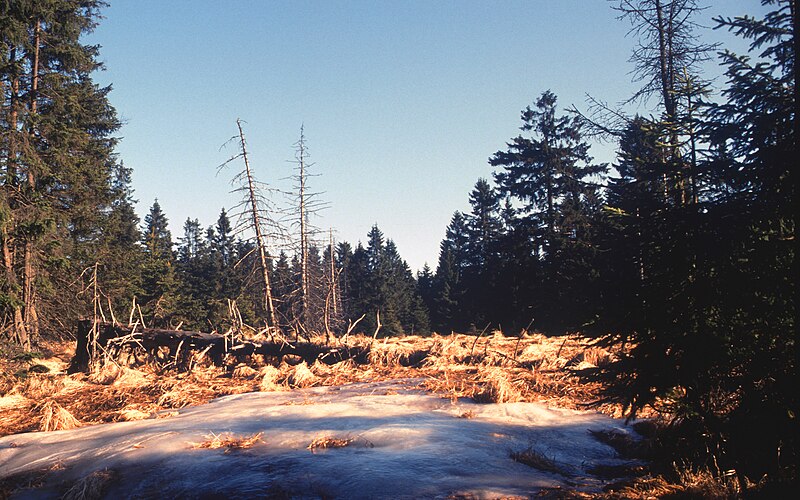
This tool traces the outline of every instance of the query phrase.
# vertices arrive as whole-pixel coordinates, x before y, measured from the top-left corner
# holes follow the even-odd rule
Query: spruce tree
[[[172,237],[168,227],[168,221],[156,199],[144,219],[143,242],[145,256],[143,268],[143,287],[144,293],[142,298],[143,310],[150,321],[155,325],[163,327],[170,326],[170,321],[176,310],[176,284],[174,270],[174,258]]]
[[[92,244],[86,241],[75,247],[84,248],[78,254],[83,265],[88,267],[93,260],[99,263],[98,272],[99,286],[110,300],[116,317],[128,312],[133,298],[142,296],[142,275],[141,268],[144,256],[139,225],[140,220],[134,209],[135,201],[130,187],[131,177],[131,170],[120,163],[113,178],[112,185],[115,201],[111,203],[111,208],[103,214],[97,237]]]
[[[341,317],[345,320],[352,319],[351,306],[351,291],[353,288],[352,281],[349,273],[350,267],[350,261],[353,256],[352,246],[348,242],[344,241],[337,244],[335,252],[335,259],[336,267],[339,271],[339,277],[338,281],[340,294]]]
[[[85,265],[83,245],[95,245],[100,237],[97,229],[116,198],[112,185],[116,162],[112,152],[115,142],[112,135],[120,125],[107,99],[109,88],[100,88],[92,82],[91,73],[100,68],[97,47],[82,44],[80,38],[94,28],[102,2],[41,2],[22,0],[0,6],[0,35],[4,48],[0,57],[0,74],[3,96],[0,112],[1,227],[0,232],[4,270],[0,284],[2,315],[12,337],[27,348],[38,334],[41,323],[47,326],[54,315],[68,314],[56,291],[62,287],[52,285],[65,270],[77,277],[82,270],[71,268]]]
[[[609,255],[617,254],[608,265],[610,295],[621,301],[618,308],[600,314],[607,328],[613,328],[612,340],[632,340],[632,352],[605,370],[613,382],[608,395],[622,397],[635,411],[645,406],[668,403],[676,435],[664,441],[673,459],[736,473],[744,490],[756,478],[770,478],[774,487],[796,481],[797,425],[795,310],[795,226],[794,213],[796,145],[795,1],[766,1],[775,8],[761,20],[748,17],[718,20],[719,24],[750,40],[755,59],[726,52],[721,55],[728,81],[721,103],[706,103],[693,118],[699,120],[698,143],[708,148],[697,163],[697,198],[689,203],[664,194],[663,171],[669,171],[674,156],[664,154],[665,140],[670,134],[667,123],[636,120],[622,138],[619,168],[622,177],[610,187],[609,203],[613,204],[607,236]],[[767,496],[782,496],[781,492],[766,490]]]
[[[481,328],[488,324],[497,326],[503,322],[498,315],[498,308],[504,294],[497,280],[498,271],[501,265],[498,252],[498,244],[502,229],[502,223],[499,212],[499,196],[485,179],[479,179],[469,197],[469,202],[472,208],[471,212],[465,216],[468,238],[466,259],[467,263],[463,279],[465,291],[465,312],[469,311],[469,317],[465,319],[471,324]]]
[[[554,331],[575,329],[589,318],[586,309],[593,300],[589,285],[592,281],[591,222],[599,205],[598,178],[607,171],[605,165],[594,165],[589,154],[589,145],[582,139],[582,120],[574,116],[556,116],[556,95],[546,90],[533,106],[522,111],[522,131],[532,133],[527,137],[520,135],[509,142],[507,151],[498,151],[490,159],[490,164],[503,169],[494,174],[500,193],[519,202],[518,216],[520,225],[533,237],[528,252],[542,261],[543,281],[538,284],[533,300],[538,326]]]
[[[434,278],[434,308],[431,312],[433,329],[441,332],[450,331],[466,331],[470,324],[467,315],[463,299],[465,288],[463,281],[468,262],[467,257],[469,235],[464,215],[457,211],[453,215],[447,228],[445,237],[440,244],[440,251],[437,267]]]
[[[177,319],[183,322],[186,329],[202,330],[209,326],[206,322],[209,315],[207,306],[213,292],[211,270],[207,243],[204,237],[199,220],[187,218],[183,226],[184,236],[179,241],[175,266]]]

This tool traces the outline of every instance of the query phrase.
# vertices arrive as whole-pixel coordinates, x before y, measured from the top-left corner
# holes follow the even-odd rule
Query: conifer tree
[[[622,138],[619,166],[621,178],[610,186],[609,202],[613,205],[608,240],[613,258],[608,271],[617,290],[603,299],[618,298],[620,308],[600,314],[615,334],[612,339],[633,340],[633,351],[605,371],[613,380],[609,394],[620,396],[635,410],[660,402],[669,402],[677,436],[665,441],[674,459],[736,472],[743,490],[756,478],[770,477],[775,486],[796,480],[798,400],[792,381],[796,379],[795,302],[795,227],[794,212],[796,145],[795,1],[767,1],[775,9],[763,18],[718,19],[719,24],[750,40],[756,60],[724,51],[721,62],[727,66],[728,84],[721,103],[706,103],[693,118],[700,121],[697,144],[707,144],[705,159],[698,154],[697,195],[689,204],[663,194],[664,184],[657,180],[659,172],[670,169],[673,156],[664,154],[667,124],[637,119]]]
[[[169,326],[171,317],[175,312],[175,300],[176,284],[174,272],[174,258],[172,237],[168,227],[168,221],[157,200],[155,200],[144,220],[143,242],[145,257],[143,268],[143,287],[144,293],[142,298],[143,310],[148,318],[156,325],[164,327]]]
[[[435,302],[434,277],[433,271],[426,262],[424,265],[422,270],[418,271],[416,278],[418,291],[425,307],[429,312],[429,320],[433,327],[433,320],[432,316]]]
[[[469,326],[469,322],[465,315],[463,299],[464,290],[463,279],[467,264],[467,246],[469,237],[464,215],[458,211],[452,216],[451,221],[446,230],[446,236],[440,244],[440,253],[434,280],[434,308],[431,314],[433,321],[433,328],[439,331],[457,330],[464,332]]]
[[[112,304],[112,308],[118,315],[128,311],[133,298],[142,296],[142,275],[141,271],[144,255],[141,243],[142,237],[139,226],[140,220],[135,211],[130,185],[131,179],[131,170],[120,163],[113,178],[112,187],[115,199],[110,208],[103,216],[97,240],[92,244],[82,243],[83,251],[74,252],[80,256],[79,260],[87,268],[93,260],[99,263],[98,272],[98,280],[101,288]]]
[[[592,299],[586,292],[585,285],[593,280],[590,246],[590,222],[599,204],[598,186],[595,179],[606,171],[605,165],[594,165],[588,153],[589,147],[581,135],[582,123],[580,117],[556,116],[556,96],[548,90],[536,101],[534,108],[528,107],[522,112],[523,131],[532,133],[530,137],[518,136],[509,143],[507,151],[499,151],[492,156],[490,164],[503,169],[494,174],[501,194],[517,200],[520,204],[518,215],[520,223],[531,236],[530,254],[542,260],[543,278],[536,291],[535,307],[541,327],[558,330],[577,328],[586,318],[584,308]],[[567,276],[574,277],[583,283],[564,281]]]
[[[176,295],[176,303],[177,317],[188,329],[202,330],[209,326],[206,322],[209,316],[208,305],[213,295],[213,277],[207,241],[203,234],[199,220],[187,218],[183,226],[184,236],[180,239],[175,263]]]
[[[349,320],[355,320],[363,314],[366,315],[360,326],[365,332],[375,328],[374,318],[370,318],[373,296],[372,279],[368,251],[359,240],[351,255],[339,254],[345,264],[345,287],[347,300],[345,302]]]
[[[347,241],[342,241],[337,244],[335,251],[335,261],[339,274],[338,282],[340,297],[339,301],[341,310],[340,314],[344,321],[352,317],[351,308],[351,291],[353,288],[349,272],[350,268],[350,261],[353,256],[352,246]]]
[[[110,136],[120,127],[114,111],[107,101],[108,88],[100,88],[92,82],[91,73],[99,68],[97,47],[82,44],[79,38],[94,28],[102,2],[39,2],[23,0],[0,6],[0,35],[3,47],[0,56],[0,75],[3,96],[0,105],[0,214],[0,242],[3,258],[3,273],[0,285],[3,321],[12,337],[25,347],[38,335],[40,323],[53,317],[43,307],[56,298],[52,291],[60,288],[46,285],[54,279],[50,269],[61,268],[67,262],[83,265],[85,260],[66,257],[81,245],[94,245],[99,237],[95,229],[116,198],[111,184],[116,166],[112,151],[116,141]]]
[[[294,262],[290,262],[288,255],[282,250],[276,259],[274,273],[274,289],[275,297],[280,299],[276,301],[277,315],[282,329],[289,329],[292,325],[292,317],[295,306],[296,299],[295,295],[296,289],[292,268]]]
[[[469,313],[468,322],[480,328],[487,324],[499,325],[502,321],[497,314],[497,308],[502,298],[501,286],[496,280],[500,264],[498,257],[498,244],[502,229],[502,222],[499,215],[499,199],[497,194],[485,179],[479,179],[469,197],[469,202],[472,208],[471,213],[465,216],[468,236],[467,254],[466,258],[467,262],[464,278],[465,294],[465,308]]]

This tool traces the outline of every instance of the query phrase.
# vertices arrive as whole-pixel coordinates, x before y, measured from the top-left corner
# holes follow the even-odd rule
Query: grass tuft
[[[511,453],[510,457],[515,461],[536,469],[542,471],[556,473],[562,475],[566,475],[564,469],[558,465],[554,458],[548,457],[543,453],[531,448],[525,450]]]
[[[80,427],[81,422],[74,417],[71,413],[60,405],[54,400],[48,400],[38,408],[41,416],[39,429],[46,432],[60,430],[66,430]]]
[[[259,442],[262,442],[263,431],[255,434],[247,436],[238,436],[221,434],[219,435],[212,433],[208,436],[206,440],[200,443],[191,443],[193,449],[214,449],[225,448],[225,454],[235,451],[251,448]]]
[[[349,446],[356,440],[352,438],[338,438],[331,436],[322,436],[314,439],[306,448],[314,452],[319,449],[340,448]]]
[[[62,496],[62,500],[98,500],[104,497],[106,491],[111,482],[115,479],[116,474],[113,470],[105,469],[92,472],[79,480]]]

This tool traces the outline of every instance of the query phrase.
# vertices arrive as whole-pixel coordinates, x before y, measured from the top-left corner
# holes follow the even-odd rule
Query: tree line
[[[100,68],[97,47],[82,44],[79,39],[96,25],[102,2],[89,0],[16,1],[0,6],[2,105],[0,112],[0,309],[2,334],[27,348],[42,333],[69,331],[72,320],[102,305],[107,312],[134,310],[148,325],[220,330],[237,320],[300,336],[323,331],[340,333],[359,320],[358,330],[381,335],[500,329],[512,335],[524,328],[548,333],[579,332],[630,346],[629,354],[587,376],[605,380],[608,398],[625,402],[634,414],[648,405],[670,411],[680,430],[671,442],[673,455],[720,471],[734,470],[743,484],[766,475],[777,480],[796,477],[797,395],[791,384],[796,376],[795,306],[796,78],[794,29],[795,0],[762,0],[769,11],[764,17],[716,18],[716,25],[750,42],[746,55],[698,43],[696,19],[701,10],[693,0],[625,0],[615,5],[637,43],[631,57],[640,90],[617,108],[592,97],[588,110],[560,110],[555,92],[545,91],[521,112],[521,133],[490,156],[492,179],[479,179],[468,196],[470,211],[455,213],[446,229],[435,270],[427,266],[414,275],[394,244],[375,225],[366,236],[366,245],[309,238],[303,137],[299,152],[299,239],[282,249],[273,243],[260,259],[258,241],[245,237],[224,209],[209,229],[190,217],[183,225],[183,235],[174,241],[157,200],[140,225],[130,185],[131,172],[114,153],[119,122],[105,89],[92,82],[91,73]],[[699,69],[716,51],[726,80],[717,94]],[[589,141],[599,137],[617,146],[612,165],[598,164],[590,155]],[[643,99],[658,104],[648,117],[625,111]],[[85,284],[90,271],[104,294],[99,298]],[[251,216],[264,209],[251,189]]]
[[[367,245],[329,240],[327,245],[311,244],[305,249],[305,267],[300,252],[291,254],[283,250],[268,258],[268,270],[277,321],[277,325],[269,325],[265,319],[268,315],[261,300],[262,288],[253,241],[237,237],[228,214],[223,208],[215,225],[203,229],[198,219],[187,219],[183,226],[183,236],[174,241],[168,226],[168,220],[156,199],[145,218],[143,226],[126,257],[133,263],[119,281],[111,281],[101,273],[100,279],[116,297],[123,297],[117,308],[128,311],[131,298],[136,297],[146,325],[223,332],[232,321],[230,308],[233,300],[244,323],[257,328],[266,326],[292,336],[307,336],[325,332],[344,333],[349,320],[355,321],[363,314],[357,331],[375,332],[380,321],[379,335],[430,333],[427,309],[417,291],[417,285],[409,265],[400,257],[394,241],[386,238],[376,224],[367,235]]]

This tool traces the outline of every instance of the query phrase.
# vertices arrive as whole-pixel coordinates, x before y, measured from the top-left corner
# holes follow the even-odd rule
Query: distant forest
[[[72,331],[76,318],[116,314],[126,324],[135,297],[135,317],[150,326],[223,331],[237,318],[252,326],[303,338],[327,330],[340,334],[361,317],[357,331],[387,335],[469,332],[497,329],[514,336],[524,329],[550,333],[577,332],[632,345],[631,354],[594,375],[609,383],[609,398],[624,400],[634,412],[648,405],[666,405],[685,430],[675,442],[677,456],[752,477],[796,477],[797,411],[795,317],[795,193],[797,180],[795,0],[763,0],[770,11],[764,18],[714,19],[715,25],[750,42],[750,53],[739,54],[697,42],[699,8],[694,1],[625,0],[616,6],[622,22],[630,23],[636,46],[631,59],[641,90],[629,101],[658,103],[655,114],[636,117],[595,97],[587,110],[560,110],[555,92],[545,91],[521,111],[520,134],[486,155],[495,171],[491,179],[478,179],[468,197],[471,210],[452,215],[435,270],[426,267],[414,276],[393,241],[376,226],[356,245],[308,232],[304,211],[283,235],[293,243],[260,259],[258,241],[237,230],[225,209],[211,228],[189,219],[178,238],[169,233],[166,215],[156,201],[142,222],[135,214],[130,172],[115,152],[120,121],[109,101],[109,89],[97,86],[90,75],[100,67],[98,47],[81,44],[80,38],[98,23],[101,1],[56,0],[7,2],[0,6],[0,75],[3,97],[0,113],[0,307],[2,336],[29,349],[40,338]],[[612,165],[595,163],[587,141],[599,137],[618,145]],[[725,81],[717,89],[700,74],[701,63],[715,57],[725,69]],[[264,240],[276,234],[264,218]],[[243,214],[266,210],[261,203]]]

